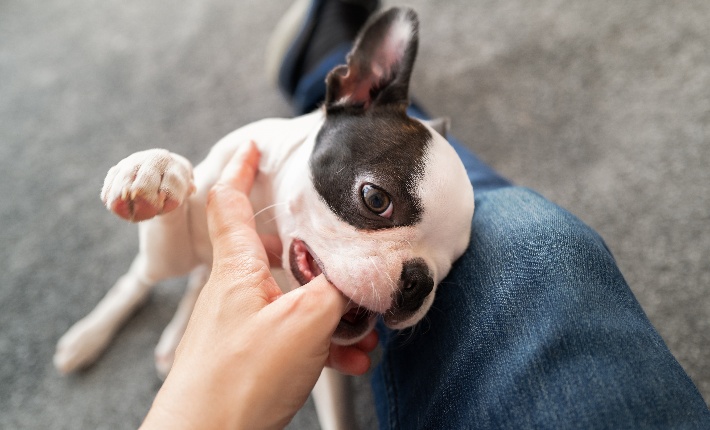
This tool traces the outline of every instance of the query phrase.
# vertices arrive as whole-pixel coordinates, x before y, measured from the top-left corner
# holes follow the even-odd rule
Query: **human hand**
[[[174,363],[143,424],[143,428],[280,428],[286,425],[304,403],[325,364],[349,374],[362,374],[370,367],[368,354],[376,346],[377,337],[374,332],[357,344],[347,347],[332,345],[330,339],[340,319],[347,310],[348,300],[321,275],[308,284],[286,294],[282,293],[271,274],[267,252],[254,228],[253,211],[248,196],[258,169],[259,152],[252,142],[233,157],[209,195],[207,209],[209,232],[214,251],[212,273],[200,295],[176,354]],[[272,241],[264,240],[268,247],[278,246]]]

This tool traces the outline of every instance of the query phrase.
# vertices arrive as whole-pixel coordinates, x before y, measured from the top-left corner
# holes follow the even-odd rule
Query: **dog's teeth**
[[[127,197],[129,192],[129,188],[128,187],[124,187],[121,193],[121,200],[126,200]]]

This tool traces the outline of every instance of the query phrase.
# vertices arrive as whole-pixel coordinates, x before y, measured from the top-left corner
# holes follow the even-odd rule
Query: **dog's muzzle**
[[[393,295],[391,308],[383,314],[383,319],[386,325],[392,328],[402,328],[415,315],[434,288],[434,282],[427,265],[422,259],[414,259],[404,263],[400,277],[397,290]],[[334,333],[334,340],[346,344],[348,340],[360,338],[373,327],[378,314],[364,307],[352,302],[346,313],[341,319]],[[300,285],[304,285],[322,273],[328,278],[321,262],[304,241],[295,238],[291,244],[289,252],[289,261],[292,274]]]
[[[363,307],[359,306],[351,301],[348,309],[341,319],[337,326],[333,336],[334,340],[347,344],[349,339],[355,339],[359,338],[370,330],[374,324],[376,314]],[[316,277],[323,273],[327,276],[322,267],[322,264],[304,241],[298,239],[294,239],[290,247],[289,254],[289,260],[291,271],[294,277],[300,285],[304,285]]]

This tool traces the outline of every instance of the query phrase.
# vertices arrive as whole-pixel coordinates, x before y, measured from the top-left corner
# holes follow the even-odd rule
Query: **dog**
[[[187,291],[154,351],[159,374],[167,373],[201,287],[207,281],[212,255],[205,213],[207,194],[238,147],[254,141],[262,155],[250,199],[256,213],[257,232],[278,237],[283,245],[281,287],[287,291],[305,284],[321,273],[356,305],[340,320],[332,339],[335,344],[355,344],[371,331],[378,317],[391,329],[403,329],[417,325],[431,306],[439,283],[468,245],[474,206],[473,190],[462,163],[443,135],[428,123],[407,116],[409,84],[418,46],[418,18],[412,10],[393,8],[371,19],[357,38],[346,64],[335,68],[326,77],[326,97],[323,106],[312,113],[292,119],[267,119],[246,125],[220,140],[195,169],[186,158],[163,149],[152,149],[132,154],[109,170],[100,196],[108,209],[123,218],[139,223],[140,250],[127,273],[121,277],[92,312],[72,327],[58,342],[53,364],[65,374],[92,363],[157,282],[190,273]],[[349,425],[337,405],[339,393],[317,394],[340,386],[332,371],[320,380],[314,394],[323,428],[343,428]]]

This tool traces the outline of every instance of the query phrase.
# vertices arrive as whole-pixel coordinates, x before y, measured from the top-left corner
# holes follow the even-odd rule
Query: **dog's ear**
[[[445,117],[436,118],[422,121],[431,127],[442,136],[446,138],[448,134],[450,127],[450,118]]]
[[[377,105],[395,104],[408,105],[408,90],[410,78],[418,47],[418,21],[416,13],[410,9],[393,8],[375,17],[364,27],[347,59],[347,63],[332,70],[327,77],[326,109],[330,111],[345,108],[367,109]]]

